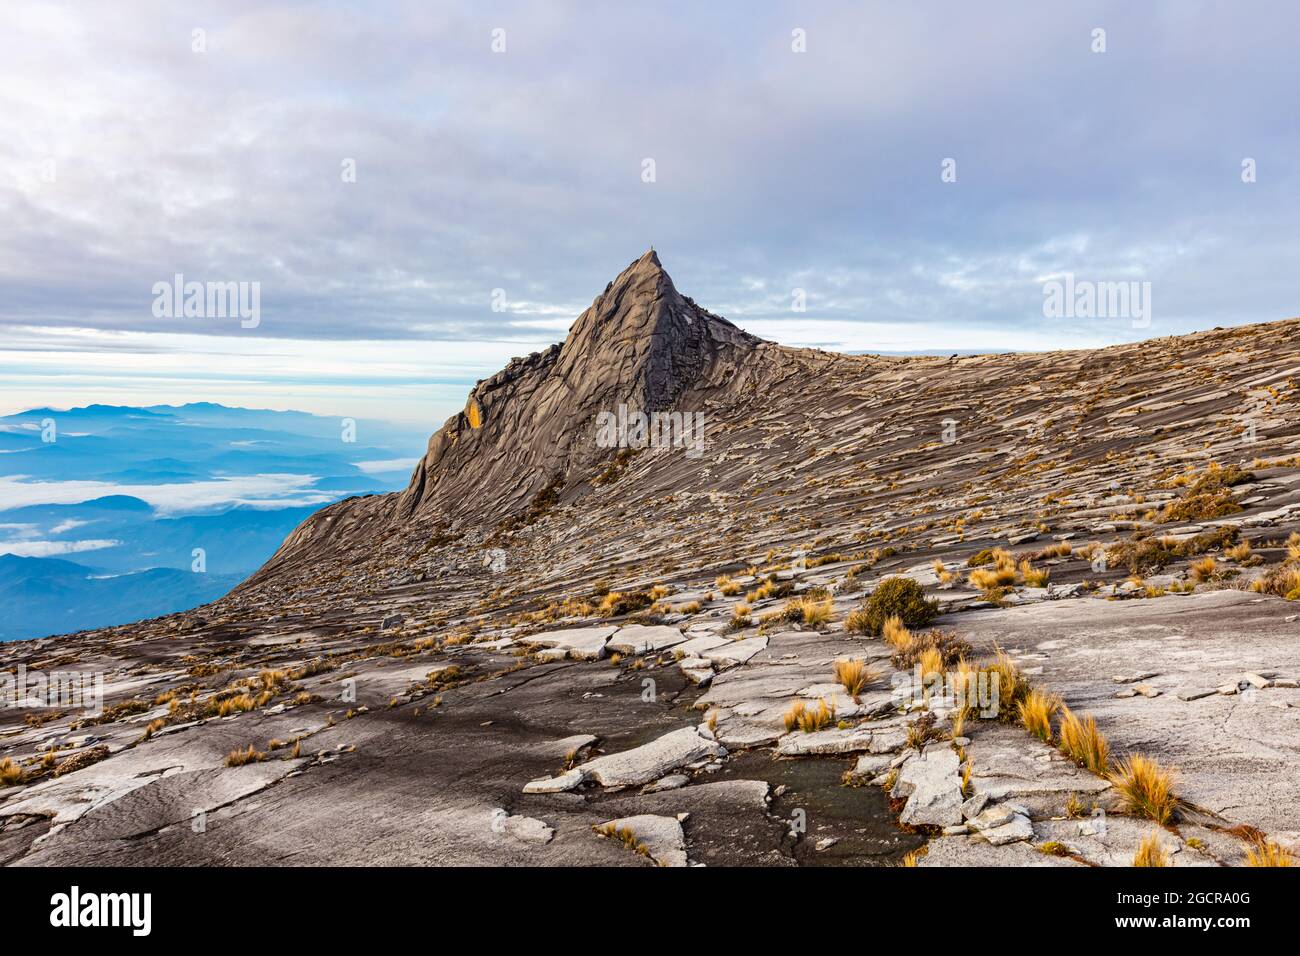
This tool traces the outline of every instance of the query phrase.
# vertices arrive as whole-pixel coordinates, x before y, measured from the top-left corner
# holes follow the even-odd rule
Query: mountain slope
[[[881,864],[928,845],[923,865],[1073,865],[1034,848],[1058,841],[1091,865],[1128,865],[1151,824],[1125,814],[1108,782],[1018,726],[1013,700],[996,698],[958,725],[946,699],[915,692],[917,649],[933,645],[949,673],[1008,660],[1035,687],[1095,721],[1116,754],[1140,753],[1177,768],[1182,820],[1166,833],[1180,862],[1240,865],[1247,849],[1228,828],[1245,822],[1284,842],[1300,832],[1300,756],[1294,744],[1300,661],[1294,621],[1300,571],[1290,543],[1300,531],[1300,322],[1291,320],[1082,352],[903,358],[835,355],[755,341],[673,291],[657,260],[644,256],[605,290],[561,344],[478,384],[467,409],[437,432],[406,490],[337,502],[306,519],[255,577],[203,609],[77,635],[0,645],[0,667],[78,666],[107,674],[109,712],[94,724],[94,755],[76,711],[28,723],[0,708],[0,729],[24,782],[0,794],[3,852],[22,864],[165,863],[643,864],[644,859],[601,835],[613,821],[656,819],[671,830],[686,813],[679,853],[708,865]],[[596,416],[619,405],[706,415],[703,449],[608,447],[596,441]],[[934,631],[888,642],[862,630],[863,609],[899,584],[905,578],[939,606]],[[954,833],[968,789],[1010,830],[1006,846]],[[1107,839],[1087,835],[1063,811],[1072,797],[1106,808]],[[98,763],[56,777],[43,754],[53,745]],[[169,822],[220,805],[223,819],[200,838]],[[790,729],[791,715],[826,705],[835,715],[820,732]],[[813,807],[817,841],[788,832],[791,811]],[[877,675],[850,694],[843,661]],[[554,829],[544,843],[515,839],[509,822],[530,832]],[[253,765],[230,768],[227,755],[252,749]]]

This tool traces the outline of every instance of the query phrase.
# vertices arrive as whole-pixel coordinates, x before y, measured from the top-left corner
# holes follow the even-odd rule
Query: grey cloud
[[[1297,129],[1291,103],[1300,63],[1300,13],[1289,2],[1096,4],[1077,9],[1026,1],[976,4],[539,4],[409,3],[337,5],[238,2],[186,11],[158,2],[15,10],[0,46],[0,161],[12,175],[0,185],[7,240],[0,254],[0,323],[232,333],[238,329],[152,318],[150,286],[171,276],[261,281],[266,334],[316,338],[537,338],[516,312],[492,313],[490,291],[501,287],[526,317],[579,309],[652,241],[684,292],[736,320],[790,318],[790,289],[807,289],[810,317],[915,324],[921,349],[927,324],[961,322],[975,329],[1043,331],[1041,275],[1065,270],[1096,279],[1148,278],[1154,285],[1156,320],[1142,335],[1289,316],[1294,310]],[[1087,331],[1112,341],[1140,337],[1120,322]],[[1260,182],[1240,183],[1241,157],[1259,160]],[[958,183],[939,182],[940,159],[957,158]],[[1090,30],[1107,29],[1108,53],[1089,52]],[[790,52],[791,28],[807,29],[808,53]],[[507,54],[489,52],[492,28],[507,29]],[[190,30],[208,29],[208,52],[190,52]],[[656,159],[658,182],[640,182],[641,158]],[[40,183],[37,166],[53,155],[57,182]],[[339,181],[344,157],[357,159],[358,182]]]

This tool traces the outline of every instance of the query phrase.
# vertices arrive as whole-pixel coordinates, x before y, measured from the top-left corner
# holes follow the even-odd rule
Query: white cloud
[[[50,534],[62,534],[73,529],[84,526],[91,523],[90,521],[77,519],[67,519],[53,526],[50,530]]]
[[[391,472],[411,472],[420,460],[419,458],[399,458],[397,459],[355,462],[355,466],[367,474],[371,474]]]
[[[46,541],[0,542],[0,554],[10,554],[22,557],[45,557],[105,549],[119,546],[123,543],[119,540],[99,539],[88,539],[75,541]]]
[[[223,478],[185,483],[142,485],[83,480],[55,481],[28,481],[13,477],[0,477],[0,499],[10,508],[49,504],[76,504],[104,496],[117,495],[133,496],[150,504],[160,516],[172,516],[240,505],[259,508],[275,508],[322,504],[334,500],[335,495],[312,490],[316,477],[306,475],[272,474]]]

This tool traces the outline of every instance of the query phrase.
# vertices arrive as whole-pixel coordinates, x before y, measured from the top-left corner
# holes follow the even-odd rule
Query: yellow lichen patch
[[[465,411],[465,415],[471,428],[476,430],[482,427],[483,420],[482,409],[476,401],[471,398],[467,403]]]

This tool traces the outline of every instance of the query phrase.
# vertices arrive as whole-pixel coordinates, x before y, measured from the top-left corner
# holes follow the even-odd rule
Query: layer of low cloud
[[[31,481],[19,476],[0,476],[0,502],[7,508],[54,504],[76,504],[102,497],[116,495],[132,496],[148,503],[160,517],[197,513],[238,506],[257,508],[280,508],[323,504],[335,499],[338,495],[312,490],[317,478],[309,475],[267,474],[222,478],[184,483],[132,484],[85,480],[49,481]]]
[[[132,0],[110,4],[55,2],[8,9],[0,44],[0,212],[7,233],[0,257],[3,406],[128,399],[131,393],[217,400],[335,410],[343,387],[353,402],[435,424],[504,359],[552,342],[614,274],[653,242],[681,290],[742,326],[787,343],[868,351],[1032,349],[1087,346],[1293,315],[1300,129],[1290,120],[1300,54],[1300,8],[1288,2],[1087,3],[763,4],[308,3],[242,0],[207,7]],[[1141,330],[1110,319],[1058,324],[1043,318],[1043,278],[1060,274],[1152,282],[1153,322]],[[242,330],[237,320],[154,318],[151,287],[180,273],[191,279],[261,282],[262,323]],[[957,182],[941,182],[940,161],[957,160]],[[1258,183],[1240,181],[1245,157],[1257,161]],[[1093,29],[1106,29],[1107,53],[1091,52]],[[807,53],[791,51],[791,30],[806,30]],[[506,53],[491,52],[492,30],[505,30]],[[642,182],[643,159],[656,161],[656,182]],[[344,160],[356,160],[356,183],[341,180]],[[205,30],[205,53],[192,50],[195,29]],[[794,312],[794,290],[804,290],[807,312]]]
[[[0,541],[0,555],[12,555],[20,557],[47,557],[108,549],[122,545],[120,540],[105,539],[83,539],[85,540],[65,541],[33,540],[27,541]]]

